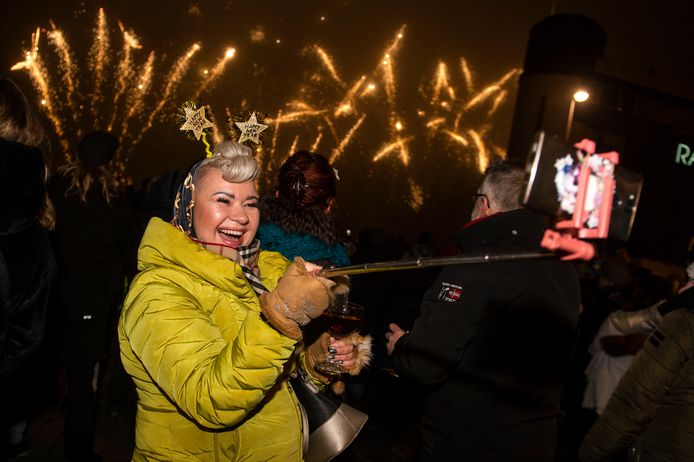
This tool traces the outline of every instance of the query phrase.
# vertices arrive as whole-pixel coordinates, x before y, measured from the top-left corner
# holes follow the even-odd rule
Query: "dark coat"
[[[616,388],[603,413],[587,435],[580,449],[579,460],[588,462],[617,460],[628,448],[633,447],[640,462],[694,461],[694,310],[694,305],[689,309],[679,309],[667,315],[647,340]],[[689,297],[694,293],[694,289],[689,289]]]
[[[77,193],[69,190],[69,180],[61,175],[51,179],[50,194],[56,209],[57,223],[53,238],[54,249],[58,265],[57,291],[68,330],[67,336],[86,336],[82,349],[93,347],[100,349],[117,317],[115,310],[122,300],[126,276],[136,274],[136,254],[139,236],[139,228],[134,210],[122,195],[113,198],[107,202],[99,182],[95,182],[87,193],[86,201],[82,201]],[[77,332],[70,332],[75,326],[81,326]]]
[[[0,329],[0,382],[10,377],[22,367],[39,346],[43,338],[49,290],[55,273],[55,263],[46,232],[36,221],[43,205],[45,191],[43,178],[45,169],[42,154],[38,149],[0,139],[0,194],[2,198],[0,212]]]
[[[443,269],[438,279],[425,295],[420,316],[411,330],[396,343],[392,359],[398,372],[428,386],[428,395],[422,419],[423,446],[434,460],[453,460],[487,461],[506,460],[539,462],[552,460],[554,455],[559,400],[576,338],[580,299],[577,275],[570,264],[552,258],[500,263],[452,266]],[[539,245],[545,225],[543,217],[529,210],[523,209],[495,215],[464,228],[456,238],[464,254],[530,252],[541,251]]]

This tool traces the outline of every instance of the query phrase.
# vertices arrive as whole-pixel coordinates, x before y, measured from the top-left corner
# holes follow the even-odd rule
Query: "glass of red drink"
[[[364,309],[361,305],[351,302],[342,302],[329,307],[323,315],[322,318],[326,329],[334,338],[339,339],[348,336],[357,331],[361,325],[363,318]],[[333,374],[340,374],[348,371],[340,364],[333,361],[328,357],[322,362],[315,365],[316,369],[324,373]]]

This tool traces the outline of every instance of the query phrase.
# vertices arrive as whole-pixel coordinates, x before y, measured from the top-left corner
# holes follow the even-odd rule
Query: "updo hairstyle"
[[[209,169],[216,169],[222,171],[222,176],[227,182],[234,183],[242,183],[255,180],[258,175],[258,164],[253,154],[253,151],[248,146],[230,141],[224,141],[215,146],[213,152],[213,156],[205,159],[201,162],[196,177],[201,177],[203,173]]]
[[[337,192],[337,178],[334,170],[330,165],[328,160],[320,154],[304,151],[299,151],[287,159],[280,169],[278,178],[277,191],[279,196],[288,200],[297,205],[304,207],[316,207],[326,211],[334,202]]]

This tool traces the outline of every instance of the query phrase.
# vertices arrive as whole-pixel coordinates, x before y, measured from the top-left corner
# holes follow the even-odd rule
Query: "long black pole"
[[[377,262],[333,268],[322,269],[316,273],[319,276],[328,278],[346,275],[353,275],[380,272],[416,269],[439,266],[498,262],[545,258],[553,257],[556,255],[551,252],[531,252],[527,253],[495,254],[469,255],[461,255],[446,257],[439,257],[410,259],[382,262]]]

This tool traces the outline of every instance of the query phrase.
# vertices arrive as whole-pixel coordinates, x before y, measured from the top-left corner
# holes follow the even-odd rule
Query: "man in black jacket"
[[[570,264],[551,259],[521,261],[446,267],[425,295],[420,316],[408,334],[392,323],[388,334],[388,350],[399,374],[426,385],[428,394],[422,418],[422,461],[551,461],[554,457],[559,399],[575,342],[580,299],[577,275]],[[476,195],[471,220],[457,235],[457,244],[465,254],[508,253],[542,251],[539,244],[547,224],[542,216],[521,207],[520,197],[524,176],[523,168],[507,160],[491,164]]]

